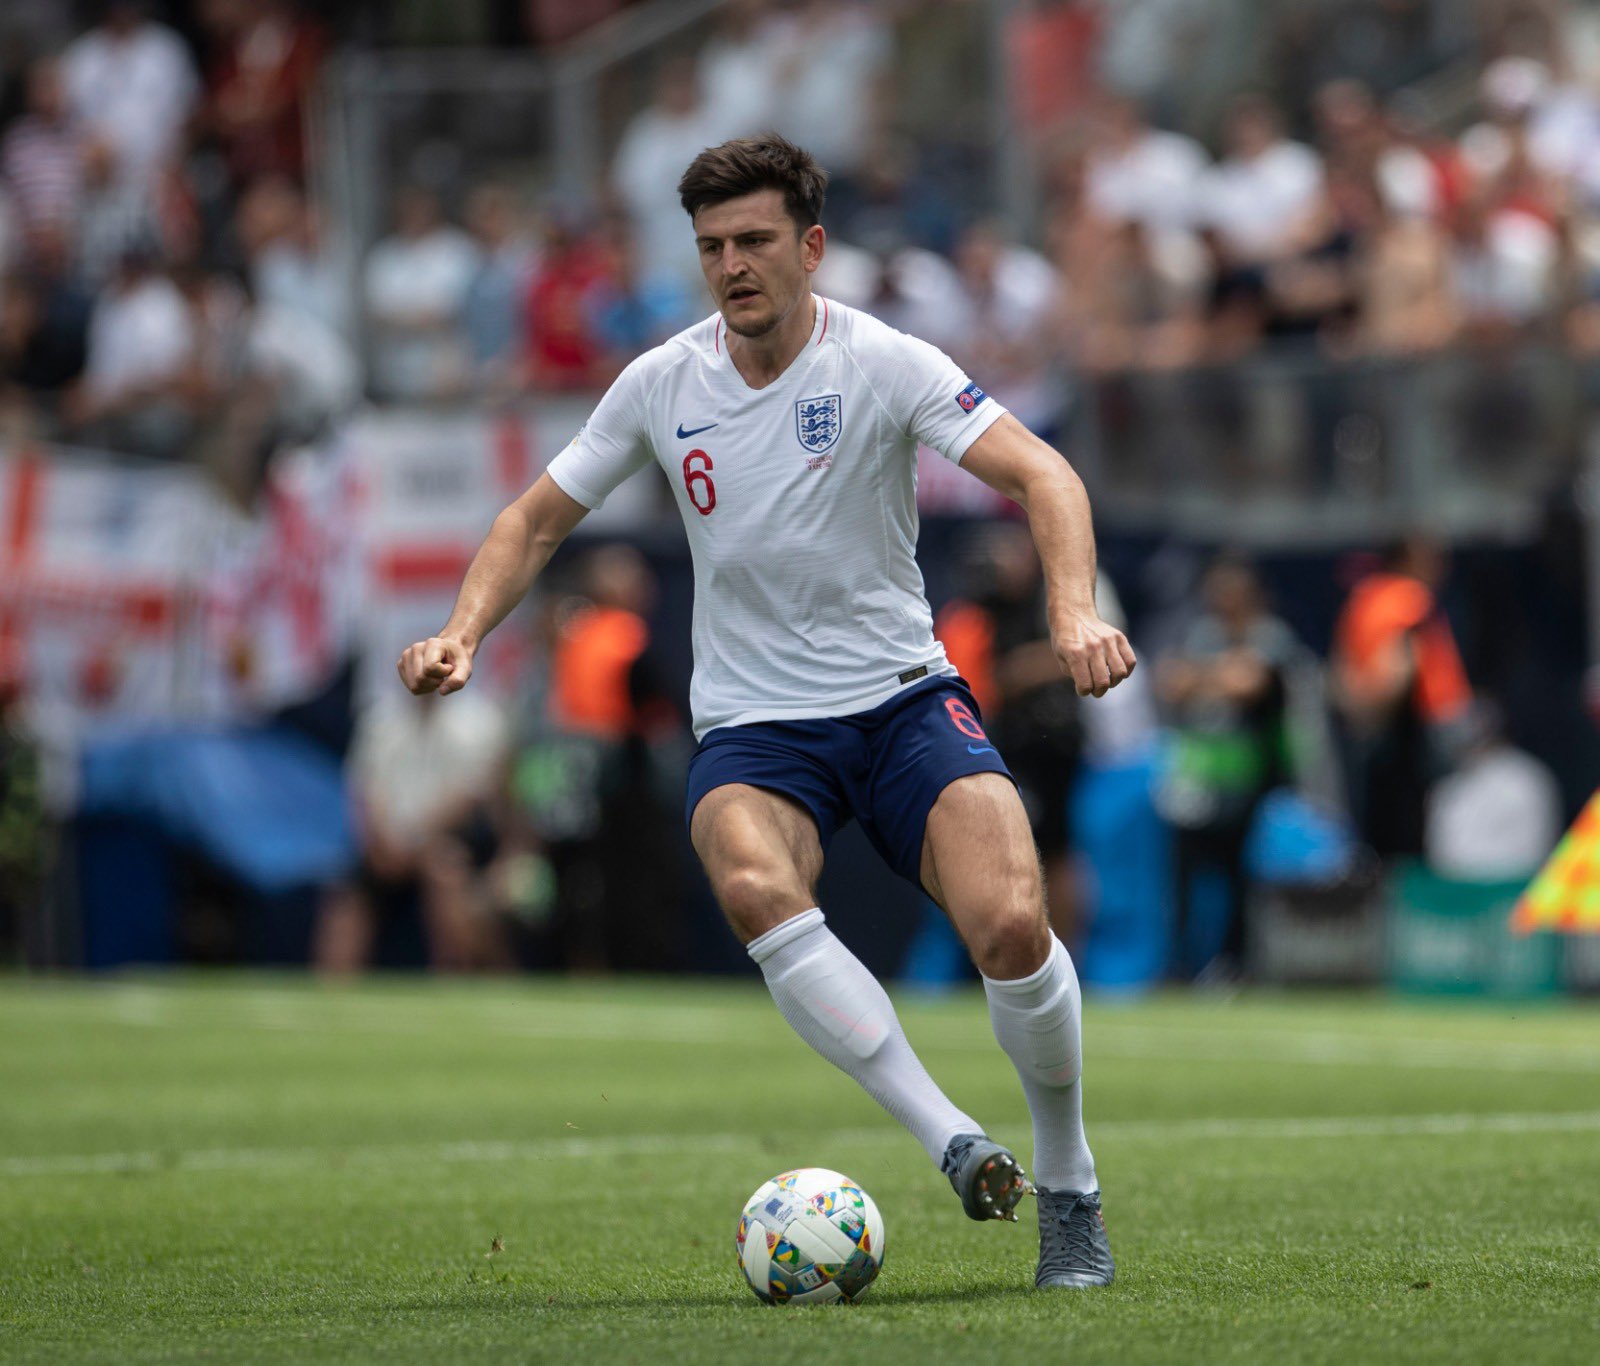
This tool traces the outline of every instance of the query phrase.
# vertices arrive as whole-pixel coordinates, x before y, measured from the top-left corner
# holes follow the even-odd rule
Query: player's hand
[[[435,692],[444,695],[462,689],[471,678],[473,651],[463,642],[451,636],[440,636],[417,642],[408,647],[400,656],[397,667],[402,681],[413,694],[422,695]]]
[[[1052,645],[1065,673],[1071,677],[1078,695],[1100,697],[1131,674],[1137,663],[1136,657],[1124,634],[1091,612],[1066,617],[1052,629]]]

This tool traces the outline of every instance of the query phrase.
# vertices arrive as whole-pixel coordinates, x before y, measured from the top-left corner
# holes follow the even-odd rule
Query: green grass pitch
[[[1600,1332],[1600,1012],[1590,1006],[1455,1006],[1277,995],[1087,1005],[1087,1107],[1119,1272],[1110,1290],[1040,1294],[1030,1288],[1036,1242],[1030,1206],[1021,1225],[973,1225],[912,1141],[790,1034],[755,983],[381,982],[333,990],[304,979],[224,976],[63,983],[0,981],[0,1360],[50,1362],[825,1362],[1490,1362],[1595,1361]],[[731,1240],[741,1203],[765,1177],[796,1164],[836,1166],[867,1186],[887,1220],[887,1266],[863,1304],[799,1310],[762,1307],[739,1279]],[[901,1002],[906,1028],[936,1077],[996,1134],[1029,1149],[1021,1092],[990,1034],[981,994]]]

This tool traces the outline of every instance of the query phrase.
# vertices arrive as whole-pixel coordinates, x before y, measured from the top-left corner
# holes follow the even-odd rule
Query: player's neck
[[[761,337],[751,338],[728,330],[727,341],[729,358],[745,383],[754,389],[765,388],[781,376],[808,342],[815,327],[817,304],[815,296],[808,291],[802,300],[776,328]]]

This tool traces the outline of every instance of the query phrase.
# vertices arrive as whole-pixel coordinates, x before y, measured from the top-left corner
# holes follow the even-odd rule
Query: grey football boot
[[[1040,1232],[1040,1252],[1035,1286],[1076,1288],[1111,1285],[1114,1275],[1114,1263],[1102,1214],[1099,1192],[1054,1191],[1041,1187],[1036,1189]]]
[[[947,1175],[968,1216],[977,1221],[996,1219],[1016,1221],[1015,1206],[1032,1188],[1023,1169],[1009,1150],[981,1133],[956,1135],[948,1146],[941,1163],[941,1171]]]

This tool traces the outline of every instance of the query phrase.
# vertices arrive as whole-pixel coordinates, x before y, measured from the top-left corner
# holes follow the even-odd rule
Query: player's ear
[[[820,264],[825,253],[826,239],[825,231],[821,225],[813,225],[803,231],[800,238],[803,266],[809,272],[814,272]]]

